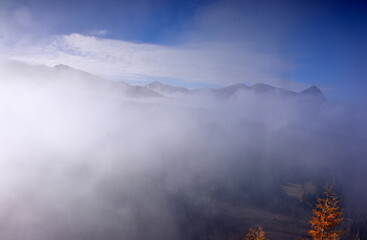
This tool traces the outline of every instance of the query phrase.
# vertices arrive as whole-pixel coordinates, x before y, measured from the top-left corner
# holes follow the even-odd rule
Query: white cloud
[[[88,35],[97,36],[104,36],[108,34],[109,32],[108,30],[104,29],[95,29],[90,31],[89,30]]]
[[[5,57],[30,63],[50,65],[65,64],[105,77],[124,80],[146,80],[152,78],[166,78],[184,81],[225,85],[241,82],[249,83],[262,82],[280,86],[291,83],[290,81],[281,77],[283,73],[291,70],[291,66],[275,55],[255,52],[242,44],[231,43],[207,42],[206,43],[176,46],[167,46],[137,43],[76,34],[55,36],[47,44],[13,46],[5,51]]]

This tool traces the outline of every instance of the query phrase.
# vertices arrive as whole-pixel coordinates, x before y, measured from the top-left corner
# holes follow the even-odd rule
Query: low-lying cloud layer
[[[11,64],[2,66],[0,73],[0,107],[1,111],[0,162],[0,230],[2,239],[8,240],[91,239],[196,239],[205,231],[216,231],[214,227],[202,226],[199,219],[218,214],[219,210],[211,207],[214,201],[245,207],[260,207],[273,209],[272,194],[280,194],[282,184],[311,181],[322,184],[326,181],[335,181],[340,188],[347,207],[364,209],[367,196],[364,185],[366,164],[366,115],[361,111],[331,104],[279,95],[241,91],[226,99],[219,99],[204,95],[187,95],[177,98],[158,97],[154,102],[150,98],[145,101],[116,96],[115,88],[107,83],[104,88],[92,77],[86,81],[85,77],[68,68],[37,68],[32,72]],[[184,209],[201,209],[206,212],[191,212]],[[69,37],[84,38],[77,34]],[[86,38],[94,43],[98,39]]]

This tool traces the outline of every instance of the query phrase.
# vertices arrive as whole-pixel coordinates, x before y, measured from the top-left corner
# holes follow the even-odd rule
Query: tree
[[[311,226],[311,230],[308,231],[308,235],[312,237],[313,240],[336,240],[340,238],[344,231],[337,231],[336,229],[340,224],[343,220],[343,214],[341,210],[340,210],[338,197],[335,193],[331,193],[333,186],[329,187],[325,186],[324,198],[317,198],[317,203],[315,209],[312,210],[313,214],[310,221]]]
[[[267,239],[265,237],[265,233],[261,226],[256,227],[258,228],[250,228],[248,233],[246,234],[245,239],[246,240],[263,240]]]

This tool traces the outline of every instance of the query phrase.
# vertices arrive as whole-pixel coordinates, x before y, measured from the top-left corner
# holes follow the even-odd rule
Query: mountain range
[[[26,78],[30,75],[37,79],[53,79],[57,81],[72,81],[84,86],[93,86],[95,90],[108,89],[114,94],[119,97],[138,98],[165,98],[178,97],[194,95],[198,96],[203,95],[212,97],[218,99],[226,99],[238,94],[247,93],[251,93],[259,95],[266,95],[286,97],[304,98],[322,101],[326,100],[321,90],[317,86],[312,86],[300,92],[296,92],[282,88],[275,87],[264,83],[259,83],[249,86],[241,83],[219,88],[205,88],[192,90],[184,87],[172,86],[156,81],[143,86],[135,86],[122,81],[110,81],[81,70],[75,69],[66,65],[57,65],[53,67],[39,66],[33,66],[16,61],[12,61],[4,64],[0,68],[3,71],[10,72],[21,78]]]

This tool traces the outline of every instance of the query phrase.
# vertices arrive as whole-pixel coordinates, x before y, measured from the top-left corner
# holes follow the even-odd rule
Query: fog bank
[[[123,83],[114,83],[68,68],[26,67],[10,65],[3,65],[0,70],[0,127],[0,235],[3,240],[96,239],[197,239],[207,231],[215,232],[215,223],[210,221],[211,217],[232,218],[214,207],[218,202],[244,208],[265,209],[276,212],[291,202],[290,206],[302,208],[302,204],[285,195],[281,188],[284,184],[312,181],[317,188],[328,182],[335,182],[346,206],[355,209],[366,209],[367,191],[365,185],[367,120],[365,110],[334,104],[328,101],[315,101],[311,98],[301,98],[276,94],[239,91],[225,99],[216,98],[206,94],[191,94],[178,97],[167,97],[156,95],[143,87],[131,93],[131,88]],[[275,196],[281,196],[279,202],[274,202]],[[201,219],[210,219],[203,225]],[[209,234],[212,240],[220,238]]]

